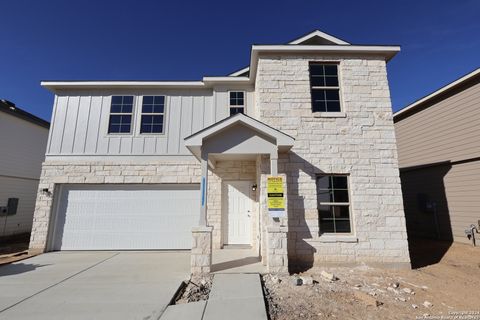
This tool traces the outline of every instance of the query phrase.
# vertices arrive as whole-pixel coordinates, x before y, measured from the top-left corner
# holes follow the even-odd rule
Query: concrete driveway
[[[158,319],[183,280],[189,277],[190,251],[183,252],[55,252],[45,254],[0,267],[0,319],[83,319],[143,319]]]

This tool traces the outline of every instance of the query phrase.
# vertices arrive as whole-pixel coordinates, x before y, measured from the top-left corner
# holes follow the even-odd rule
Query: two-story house
[[[39,190],[30,248],[39,251],[61,250],[192,249],[192,273],[210,272],[212,250],[232,245],[246,245],[255,248],[272,273],[327,263],[379,263],[383,265],[410,266],[386,64],[400,50],[399,46],[355,45],[319,31],[315,31],[285,45],[252,45],[250,66],[226,76],[205,77],[200,81],[48,81],[41,84],[55,94],[52,124]]]

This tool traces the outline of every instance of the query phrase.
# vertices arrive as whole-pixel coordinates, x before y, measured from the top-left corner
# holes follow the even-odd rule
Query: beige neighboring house
[[[406,217],[409,236],[423,237],[462,242],[470,242],[464,231],[472,224],[478,226],[480,218],[480,68],[472,72],[395,113],[394,117]]]
[[[6,237],[17,236],[30,233],[31,229],[42,163],[44,160],[49,128],[49,123],[17,107],[13,103],[2,99],[0,103],[0,227],[0,241]]]
[[[30,246],[31,251],[74,250],[126,250],[191,249],[192,273],[210,272],[212,252],[228,247],[250,247],[256,251],[270,272],[283,272],[331,263],[353,264],[368,263],[410,268],[409,256],[386,64],[401,49],[397,46],[355,45],[318,30],[285,44],[252,46],[249,66],[225,76],[205,77],[198,81],[45,81],[41,85],[55,94],[51,130],[38,195]]]

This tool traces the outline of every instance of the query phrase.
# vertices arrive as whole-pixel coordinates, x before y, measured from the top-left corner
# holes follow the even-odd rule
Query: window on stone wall
[[[347,175],[319,175],[316,180],[319,220],[320,234],[327,233],[351,233],[350,203],[349,202],[348,179]]]
[[[244,113],[245,103],[245,93],[242,91],[230,91],[229,96],[230,116],[234,115],[238,113]]]
[[[108,134],[122,134],[131,133],[132,122],[133,114],[133,104],[134,96],[112,96],[110,114],[109,121]]]
[[[312,112],[341,112],[340,103],[340,91],[338,77],[338,64],[328,64],[312,62],[309,65],[310,81],[312,105]]]

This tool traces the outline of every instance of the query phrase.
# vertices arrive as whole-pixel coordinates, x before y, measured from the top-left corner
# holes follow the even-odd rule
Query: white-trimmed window
[[[112,96],[110,112],[108,131],[109,134],[126,134],[131,133],[132,126],[133,110],[133,106],[134,96]]]
[[[309,67],[311,92],[312,106],[312,112],[341,112],[340,99],[340,90],[338,76],[338,64],[332,63],[324,63],[310,62]]]
[[[165,105],[165,96],[143,96],[142,104],[141,117],[140,132],[141,134],[150,133],[164,133],[164,127]]]
[[[351,222],[348,183],[348,175],[319,175],[316,179],[319,222],[320,234],[327,233],[351,233]]]
[[[244,113],[245,105],[245,92],[241,91],[231,91],[230,90],[229,95],[230,116],[234,115],[238,113]]]

